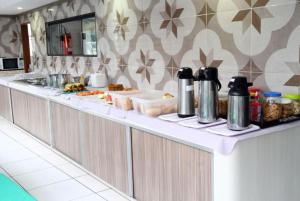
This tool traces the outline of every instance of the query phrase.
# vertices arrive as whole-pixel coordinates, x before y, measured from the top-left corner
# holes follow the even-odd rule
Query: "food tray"
[[[109,92],[112,98],[112,102],[113,106],[119,109],[121,109],[126,111],[134,109],[133,108],[132,97],[133,97],[138,94],[141,94],[141,92],[137,90],[132,90],[134,91],[127,91]]]
[[[177,99],[176,97],[168,99],[163,99],[165,92],[161,91],[148,91],[137,95],[134,97],[132,97],[133,105],[135,111],[139,113],[144,114],[151,117],[156,117],[160,115],[173,113],[178,111],[177,110]]]
[[[282,118],[278,120],[266,122],[267,121],[257,122],[253,122],[251,123],[259,126],[263,129],[263,128],[267,128],[283,124],[289,123],[300,120],[300,115],[296,115],[286,118]]]

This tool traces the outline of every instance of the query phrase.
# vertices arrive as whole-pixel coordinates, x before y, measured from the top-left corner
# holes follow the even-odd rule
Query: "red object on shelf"
[[[67,33],[66,32],[63,36],[63,45],[64,55],[72,55],[72,41],[71,34]]]
[[[255,87],[250,87],[248,90],[250,94],[250,109],[251,121],[254,122],[259,122],[261,121],[262,109],[262,103],[260,101],[260,94],[261,90]]]
[[[251,98],[258,98],[260,95],[261,90],[255,87],[249,87],[248,90],[250,94]]]

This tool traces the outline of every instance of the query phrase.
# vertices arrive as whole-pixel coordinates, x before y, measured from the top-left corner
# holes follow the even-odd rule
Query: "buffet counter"
[[[232,137],[227,137],[210,133],[204,129],[195,129],[184,127],[174,123],[141,115],[133,111],[123,111],[107,105],[89,97],[78,97],[72,94],[61,94],[56,90],[43,88],[12,81],[8,78],[0,79],[1,104],[6,103],[6,110],[0,114],[17,125],[64,154],[109,184],[140,201],[183,201],[213,201],[246,201],[250,200],[265,201],[299,200],[300,194],[297,189],[300,184],[300,157],[296,155],[300,150],[300,137],[297,131],[300,127],[299,121]]]

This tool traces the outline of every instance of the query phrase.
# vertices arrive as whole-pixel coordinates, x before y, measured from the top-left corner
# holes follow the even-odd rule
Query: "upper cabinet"
[[[47,41],[47,50],[48,56],[97,56],[97,43],[96,26],[96,22],[95,13],[91,13],[89,14],[83,15],[65,19],[49,22],[46,23]]]

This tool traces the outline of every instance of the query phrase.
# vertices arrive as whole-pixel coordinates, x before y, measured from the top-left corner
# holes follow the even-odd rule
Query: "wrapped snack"
[[[300,94],[287,94],[283,97],[290,99],[292,101],[293,109],[293,114],[296,115],[300,115]]]
[[[292,101],[289,99],[283,98],[281,99],[281,103],[282,109],[281,118],[287,118],[293,115],[294,114]]]

